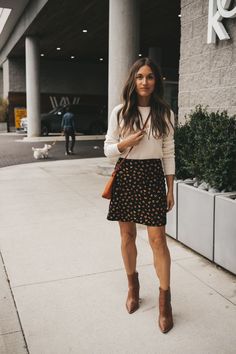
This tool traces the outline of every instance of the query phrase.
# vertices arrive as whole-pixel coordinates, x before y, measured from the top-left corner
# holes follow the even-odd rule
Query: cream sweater
[[[150,120],[149,120],[146,127],[147,134],[145,134],[141,141],[135,146],[129,154],[127,158],[130,159],[161,159],[163,164],[164,174],[167,175],[175,175],[175,166],[174,143],[174,131],[169,122],[168,125],[170,129],[170,132],[162,138],[155,139],[152,134],[153,133],[149,134],[150,130]],[[130,148],[121,153],[118,149],[117,145],[122,139],[120,135],[120,127],[117,122],[117,114],[122,105],[117,105],[113,110],[111,114],[108,126],[108,129],[104,145],[104,152],[107,157],[125,157]],[[150,107],[138,107],[142,117],[144,123],[150,111]],[[174,126],[174,114],[171,110],[171,121]]]

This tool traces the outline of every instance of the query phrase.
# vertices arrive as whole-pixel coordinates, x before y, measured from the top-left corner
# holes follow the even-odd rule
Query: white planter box
[[[213,251],[214,229],[214,201],[216,194],[210,193],[182,183],[178,183],[178,218],[177,222],[178,226],[178,240],[189,247],[211,260],[213,260]]]
[[[215,234],[214,257],[214,261],[221,266],[235,274],[236,274],[236,200],[230,199],[229,195],[227,196],[222,196],[218,195],[215,199]]]
[[[166,234],[172,237],[173,238],[177,239],[177,215],[178,195],[178,184],[179,182],[174,181],[174,196],[175,204],[173,208],[170,212],[167,213],[167,219],[166,230]]]

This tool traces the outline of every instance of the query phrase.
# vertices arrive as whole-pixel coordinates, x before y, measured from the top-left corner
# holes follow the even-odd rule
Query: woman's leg
[[[136,270],[136,268],[137,250],[135,240],[136,242],[136,224],[132,222],[119,222],[121,239],[121,251],[123,260],[127,275],[133,274]]]
[[[165,231],[165,226],[158,227],[154,227],[148,226],[147,228],[148,232],[149,242],[151,246],[153,252],[154,262],[154,266],[158,277],[160,282],[160,286],[163,290],[167,290],[169,288],[170,284],[170,270],[171,262],[170,255],[166,240]]]
[[[128,294],[126,302],[126,309],[130,314],[136,311],[139,307],[139,290],[140,286],[139,285],[138,274],[136,271],[136,266],[137,252],[136,245],[135,240],[136,242],[136,224],[131,222],[119,222],[121,238],[121,250],[124,263],[127,275],[128,281]]]
[[[159,299],[159,318],[158,320],[160,329],[163,333],[167,333],[173,326],[173,322],[171,302],[170,283],[170,268],[171,262],[170,255],[166,240],[165,231],[165,227],[163,226],[161,227],[148,227],[148,232],[149,240],[151,247],[153,251],[154,260],[154,264],[160,283],[159,292],[160,290]]]

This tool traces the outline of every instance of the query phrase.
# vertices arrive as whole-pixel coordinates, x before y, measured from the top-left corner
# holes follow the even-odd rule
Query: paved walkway
[[[172,260],[172,302],[175,325],[172,331],[165,335],[160,332],[157,326],[157,302],[158,284],[152,264],[152,256],[144,227],[139,226],[137,243],[139,252],[138,269],[140,274],[142,303],[139,311],[132,315],[127,314],[124,304],[127,291],[126,279],[120,254],[120,242],[117,224],[106,221],[107,201],[99,197],[107,178],[96,173],[98,165],[105,162],[104,158],[90,159],[44,162],[8,167],[0,169],[0,195],[1,199],[0,218],[1,227],[0,236],[0,246],[2,258],[0,269],[0,354],[7,354],[127,354],[235,354],[236,342],[236,278],[185,247],[171,238],[168,239]]]

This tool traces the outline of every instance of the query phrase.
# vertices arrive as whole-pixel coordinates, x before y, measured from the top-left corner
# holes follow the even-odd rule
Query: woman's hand
[[[132,134],[124,140],[126,142],[126,146],[129,147],[131,147],[137,145],[143,137],[145,133],[145,132],[141,130],[136,133]]]
[[[128,136],[127,138],[120,142],[117,146],[120,152],[122,152],[127,149],[125,148],[131,147],[137,145],[146,133],[142,130],[141,130],[136,133],[134,133]]]
[[[167,212],[171,211],[175,203],[174,202],[174,197],[173,192],[169,191],[167,193]]]

